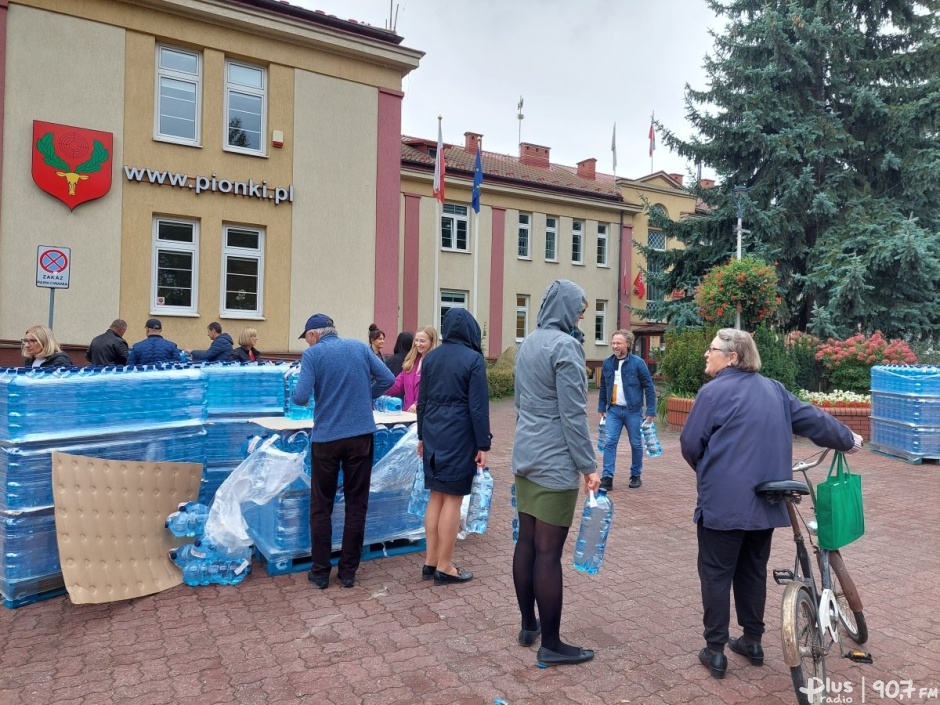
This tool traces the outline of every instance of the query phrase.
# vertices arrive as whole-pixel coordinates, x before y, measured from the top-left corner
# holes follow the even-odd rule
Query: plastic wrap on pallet
[[[940,367],[932,366],[876,365],[871,368],[871,392],[886,392],[904,394],[911,394],[934,397],[940,397]]]
[[[940,396],[934,397],[883,392],[873,392],[871,396],[871,415],[878,418],[914,424],[918,426],[940,426]]]
[[[259,425],[247,422],[244,417],[210,417],[206,424],[206,463],[237,463],[244,459],[248,454],[246,449],[249,438],[258,435],[264,435],[269,432]]]
[[[28,442],[174,427],[201,425],[206,420],[205,377],[200,369],[174,365],[156,367],[112,368],[0,368],[0,442]]]
[[[285,394],[284,374],[291,366],[287,363],[214,363],[203,365],[201,368],[206,377],[207,412],[209,416],[229,416],[237,414],[258,416],[267,415],[280,415],[284,412]]]
[[[58,575],[61,585],[61,574],[55,526],[54,507],[49,506],[21,511],[0,511],[0,581],[0,592],[7,600],[17,600],[50,589],[49,582]]]
[[[24,509],[51,505],[53,501],[51,478],[53,451],[112,460],[130,460],[188,462],[202,463],[205,459],[206,431],[200,426],[134,432],[104,436],[94,436],[12,444],[0,442],[0,509]]]
[[[871,419],[871,443],[879,449],[887,452],[898,451],[900,455],[909,459],[918,458],[940,458],[940,426],[918,426],[913,424],[873,417]]]

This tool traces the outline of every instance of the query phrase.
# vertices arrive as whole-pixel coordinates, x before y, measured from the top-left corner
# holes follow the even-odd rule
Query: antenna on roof
[[[517,117],[519,121],[518,125],[518,143],[521,144],[521,133],[522,121],[524,118],[522,111],[524,101],[522,96],[520,96],[519,102],[517,107],[518,113]]]
[[[396,32],[397,26],[397,20],[399,5],[394,5],[394,11],[393,8],[393,4],[394,0],[390,0],[389,14],[389,18],[387,23],[386,28],[393,32]]]

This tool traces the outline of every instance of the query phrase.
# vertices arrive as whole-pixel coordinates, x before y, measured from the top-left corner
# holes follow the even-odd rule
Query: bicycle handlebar
[[[833,449],[827,448],[817,457],[815,461],[804,460],[797,463],[792,467],[792,472],[805,472],[808,470],[821,464],[831,451]]]

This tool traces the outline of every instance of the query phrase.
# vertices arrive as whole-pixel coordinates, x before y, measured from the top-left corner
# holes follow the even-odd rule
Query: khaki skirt
[[[528,514],[546,523],[561,527],[571,527],[579,493],[579,489],[565,490],[558,490],[546,488],[531,481],[521,476],[515,476],[517,508],[519,512]]]

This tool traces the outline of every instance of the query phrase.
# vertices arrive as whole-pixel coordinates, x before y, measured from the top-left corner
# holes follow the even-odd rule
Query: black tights
[[[564,544],[570,529],[549,524],[537,519],[531,515],[519,512],[519,536],[513,559],[513,579],[521,615],[523,629],[534,630],[537,624],[535,608],[537,604],[541,621],[541,646],[559,653],[576,653],[578,648],[562,643],[559,635],[562,610],[563,584],[561,558]]]

